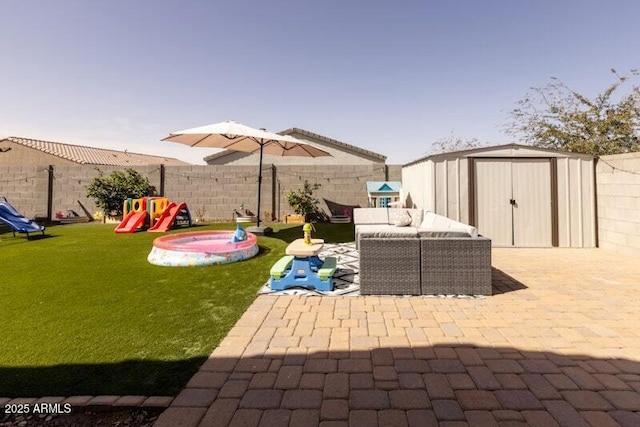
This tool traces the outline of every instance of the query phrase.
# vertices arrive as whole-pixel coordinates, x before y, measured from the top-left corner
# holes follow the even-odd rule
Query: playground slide
[[[131,233],[135,232],[138,227],[145,221],[148,212],[135,212],[131,211],[125,216],[121,222],[114,231],[117,233]]]
[[[21,214],[10,204],[6,201],[0,201],[0,221],[10,226],[15,236],[15,232],[26,233],[28,237],[30,232],[40,232],[44,235],[45,227],[42,226],[33,221],[26,218]]]
[[[154,225],[146,231],[153,232],[165,232],[171,229],[174,223],[176,218],[181,211],[186,208],[186,203],[183,202],[177,205],[172,201],[163,212]]]

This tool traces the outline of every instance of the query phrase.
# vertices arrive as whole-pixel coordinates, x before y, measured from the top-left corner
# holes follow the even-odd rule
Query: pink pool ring
[[[238,242],[233,242],[234,231],[200,231],[166,235],[155,239],[153,243],[153,247],[148,257],[149,262],[156,265],[176,267],[181,266],[197,266],[223,264],[241,261],[255,256],[258,252],[257,237],[251,233],[246,233],[248,239]]]

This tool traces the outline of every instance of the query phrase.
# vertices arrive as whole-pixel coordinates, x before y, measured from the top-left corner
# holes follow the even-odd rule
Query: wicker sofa
[[[427,211],[396,208],[358,208],[353,211],[357,246],[360,252],[360,286],[362,295],[427,295],[431,294],[480,295],[491,295],[491,240],[479,235],[476,228]]]

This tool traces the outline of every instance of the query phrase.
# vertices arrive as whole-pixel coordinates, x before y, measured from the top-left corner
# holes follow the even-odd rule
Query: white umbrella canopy
[[[250,153],[260,152],[259,164],[258,191],[257,227],[260,227],[260,210],[263,154],[269,154],[279,156],[291,156],[312,157],[331,156],[331,154],[320,149],[288,135],[282,135],[261,129],[257,129],[229,120],[223,122],[174,132],[161,140],[176,142],[194,147],[202,147],[221,148]]]

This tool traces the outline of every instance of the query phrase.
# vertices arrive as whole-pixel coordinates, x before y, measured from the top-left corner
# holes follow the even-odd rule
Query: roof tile
[[[188,165],[188,163],[174,158],[142,154],[125,151],[121,151],[85,146],[17,137],[8,137],[6,139],[12,142],[81,164],[119,166],[136,166],[154,164],[177,165]]]

